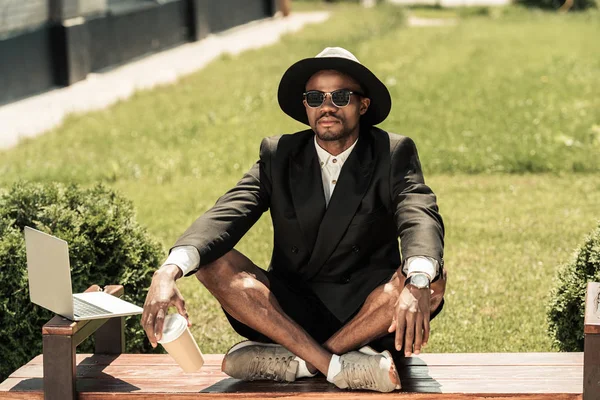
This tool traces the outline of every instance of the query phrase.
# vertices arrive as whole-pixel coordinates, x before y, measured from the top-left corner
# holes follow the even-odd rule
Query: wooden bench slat
[[[385,394],[379,393],[353,392],[342,392],[338,393],[287,393],[289,394],[278,393],[202,393],[200,399],[207,400],[248,399],[262,399],[295,400],[301,399],[324,400],[336,399],[347,400],[388,400],[392,398],[396,400],[440,400],[439,394],[424,394],[402,393]],[[508,394],[495,396],[472,394],[453,394],[451,395],[444,395],[444,399],[449,400],[514,400],[518,399],[529,400],[581,400],[581,395],[571,394],[561,394],[549,395],[543,394],[521,395]],[[170,400],[182,400],[199,399],[198,395],[194,394],[167,394],[163,398]],[[124,397],[119,396],[119,400],[154,400],[158,398],[153,395],[135,394],[130,394]],[[102,393],[87,393],[79,398],[81,400],[106,400],[106,394]]]
[[[77,368],[77,379],[115,379],[116,376],[120,379],[126,379],[139,377],[146,378],[154,376],[159,376],[162,378],[182,376],[183,372],[178,365],[112,365],[108,366],[102,365],[79,365]],[[11,378],[43,378],[43,370],[41,365],[27,365],[10,375]],[[204,365],[199,372],[184,374],[200,378],[209,377],[212,379],[229,377],[221,372],[220,366],[210,366]]]
[[[126,382],[115,380],[108,382],[101,382],[89,380],[82,380],[82,385],[77,387],[84,392],[129,392],[134,391],[152,393],[247,393],[344,393],[348,394],[352,392],[339,390],[322,378],[318,378],[286,384],[270,382],[243,382],[229,378],[214,384],[189,378],[165,385],[155,380],[141,379],[130,380]],[[525,393],[542,394],[581,394],[581,384],[576,387],[569,385],[567,381],[558,379],[540,383],[535,390],[524,390],[522,383],[511,380],[502,380],[490,382],[480,382],[476,385],[461,380],[417,381],[411,382],[404,385],[404,390],[415,392],[457,394],[463,393],[480,394],[521,394]]]
[[[424,353],[420,355],[398,360],[397,366],[406,365],[419,365],[460,366],[493,365],[499,366],[504,365],[577,365],[581,366],[583,361],[583,352],[557,353],[559,352],[541,352],[539,353],[430,353],[432,354]]]
[[[244,397],[251,398],[259,394],[276,397],[286,394],[294,394],[295,398],[326,398],[341,397],[345,399],[370,397],[376,393],[343,391],[334,387],[323,378],[310,379],[287,384],[270,382],[244,382],[228,378],[215,383],[211,380],[202,380],[192,377],[181,377],[174,381],[167,382],[155,379],[105,380],[78,380],[77,386],[80,399],[88,398],[87,394],[98,393],[109,393],[120,399],[129,394],[138,395],[146,393],[154,396],[165,395],[170,399],[176,394],[193,394],[201,399],[210,394],[219,394],[225,398],[230,398],[235,394]],[[561,379],[540,380],[533,386],[524,387],[523,382],[512,380],[478,381],[476,385],[471,381],[452,379],[437,379],[435,380],[415,380],[404,383],[403,390],[393,395],[394,399],[403,393],[413,396],[417,393],[434,393],[446,395],[488,395],[485,397],[508,396],[530,399],[535,394],[541,399],[555,399],[560,398],[581,399],[581,384],[574,385],[572,381]],[[24,382],[15,378],[9,378],[0,386],[2,390],[20,385],[20,390],[29,390],[41,393],[42,385],[41,377]],[[453,399],[453,396],[444,396],[443,399]]]
[[[434,376],[438,379],[479,380],[492,380],[513,379],[517,381],[526,381],[544,379],[552,379],[558,377],[567,380],[583,380],[583,372],[581,366],[538,366],[534,369],[530,366],[466,366],[459,368],[452,366],[425,366],[418,365],[409,367],[399,368],[400,377],[403,381],[407,379],[426,379]],[[156,376],[163,378],[178,377],[182,375],[182,369],[176,365],[112,365],[108,366],[102,365],[79,365],[77,369],[77,379],[84,379],[122,379],[146,378]],[[215,365],[211,366],[205,365],[201,370],[195,373],[185,374],[196,378],[224,379],[228,376],[221,372],[220,366]],[[41,378],[43,374],[42,365],[26,365],[11,375],[12,378]]]
[[[414,367],[419,366],[437,367],[442,366],[458,366],[462,367],[481,366],[535,366],[539,367],[552,366],[572,366],[581,367],[583,360],[583,353],[501,353],[491,354],[489,358],[484,354],[474,354],[448,353],[446,354],[424,354],[400,360],[396,363],[399,369],[408,366]],[[142,354],[101,355],[77,354],[77,362],[79,367],[88,366],[137,366],[144,368],[155,366],[177,366],[176,362],[167,354]],[[34,366],[42,366],[43,360],[42,356],[37,356],[24,366],[13,373],[10,377],[29,376],[23,371]],[[210,367],[220,368],[223,357],[221,354],[206,354],[205,359],[205,364],[202,371]]]
[[[115,355],[93,354],[76,354],[76,361],[78,365],[91,365],[95,364],[100,365],[142,365],[140,360],[143,360],[143,365],[178,365],[171,357],[166,354],[123,354]],[[222,365],[223,354],[204,354],[205,365]],[[27,364],[32,365],[43,365],[43,355],[38,355]]]
[[[444,365],[449,366],[502,365],[582,365],[583,359],[583,352],[577,352],[562,353],[554,352],[540,353],[426,353],[400,360],[397,365]],[[117,356],[108,355],[76,354],[77,364],[120,365],[141,365],[140,356],[143,356],[143,365],[178,365],[171,357],[165,354],[121,354]],[[223,354],[204,354],[205,365],[221,365]],[[38,355],[27,364],[42,364],[42,355]]]

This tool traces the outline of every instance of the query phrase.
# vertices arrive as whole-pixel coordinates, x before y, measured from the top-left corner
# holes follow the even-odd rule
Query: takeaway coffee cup
[[[166,350],[169,354],[180,366],[186,372],[194,372],[201,368],[204,363],[203,356],[187,325],[187,320],[179,314],[170,314],[165,317],[162,339],[158,341]]]

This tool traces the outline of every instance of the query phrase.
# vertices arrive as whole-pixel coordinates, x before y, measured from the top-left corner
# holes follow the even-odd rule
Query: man
[[[391,98],[385,85],[347,50],[340,48],[327,48],[316,57],[302,60],[290,67],[280,81],[278,99],[282,110],[294,119],[309,125],[312,129],[262,140],[259,160],[236,186],[219,199],[213,208],[197,219],[176,243],[165,263],[154,275],[144,308],[142,323],[153,346],[160,339],[165,315],[170,304],[187,317],[183,299],[174,282],[178,277],[194,274],[219,301],[234,329],[249,340],[233,346],[225,356],[222,370],[233,377],[246,380],[265,379],[289,381],[322,373],[339,388],[364,389],[387,392],[401,387],[392,356],[404,348],[404,355],[418,354],[429,338],[430,319],[442,309],[445,284],[443,268],[443,225],[433,192],[424,183],[415,145],[410,138],[385,132],[373,126],[386,119],[391,107]],[[267,209],[271,214],[274,230],[274,248],[268,272],[232,248]],[[401,261],[398,238],[402,249]]]

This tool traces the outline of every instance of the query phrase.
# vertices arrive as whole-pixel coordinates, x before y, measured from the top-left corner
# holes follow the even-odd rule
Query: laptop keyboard
[[[102,308],[87,302],[76,297],[73,297],[74,311],[74,315],[77,317],[91,317],[101,315],[111,314],[111,312],[106,310]]]

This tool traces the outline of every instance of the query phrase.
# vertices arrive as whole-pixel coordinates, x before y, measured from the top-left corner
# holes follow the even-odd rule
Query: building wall
[[[102,13],[106,11],[107,5],[107,0],[87,0],[79,2],[79,14],[84,16],[92,14]]]
[[[50,17],[52,0],[0,0],[0,36],[12,31],[21,31],[29,29],[34,29],[46,23]],[[60,13],[68,18],[70,16],[86,16],[102,14],[107,10],[107,0],[84,0],[82,1],[65,1],[64,4],[65,9]]]
[[[122,64],[138,57],[191,41],[201,39],[211,33],[215,33],[254,20],[273,15],[275,0],[9,0],[0,0],[0,105],[58,86],[70,85],[85,78],[91,72]]]
[[[49,9],[50,11],[50,19],[56,22],[61,21],[76,17],[92,17],[104,14],[106,12],[108,0],[46,0],[50,5]]]
[[[0,36],[11,31],[20,31],[29,28],[34,28],[46,23],[49,17],[49,4],[48,0],[0,0]]]

